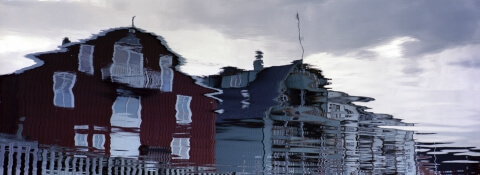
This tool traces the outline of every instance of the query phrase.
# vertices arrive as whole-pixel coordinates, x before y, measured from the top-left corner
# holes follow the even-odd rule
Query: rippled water
[[[33,54],[28,56],[36,61],[37,65],[0,77],[2,87],[1,106],[0,172],[7,174],[58,174],[67,173],[94,174],[158,174],[181,173],[228,174],[421,174],[447,173],[474,174],[479,172],[479,150],[473,145],[469,147],[452,147],[455,143],[420,142],[414,139],[416,135],[429,136],[435,133],[422,133],[392,128],[414,126],[390,115],[367,112],[368,108],[357,103],[367,104],[374,98],[354,96],[328,88],[331,79],[325,78],[322,71],[298,60],[286,65],[270,67],[263,67],[263,52],[257,51],[253,62],[254,70],[244,70],[233,67],[224,67],[220,74],[201,77],[190,77],[174,68],[182,63],[183,59],[164,46],[162,38],[137,28],[118,28],[110,30],[83,42],[70,43],[66,40],[58,51]]]
[[[410,1],[395,2],[335,1],[306,1],[284,2],[278,1],[236,2],[212,1],[208,3],[187,1],[133,1],[105,0],[73,1],[69,0],[49,1],[24,0],[20,1],[0,1],[0,137],[0,174],[284,174],[480,174],[479,110],[478,105],[480,85],[477,80],[480,75],[478,58],[480,48],[478,30],[480,4],[470,0],[452,3],[447,1],[424,2]],[[120,27],[131,24],[139,27]]]

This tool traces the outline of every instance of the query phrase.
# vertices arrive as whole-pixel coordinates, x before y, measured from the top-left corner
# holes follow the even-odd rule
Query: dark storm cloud
[[[297,33],[297,24],[294,14],[299,11],[301,19],[302,34],[305,39],[304,44],[307,49],[307,54],[326,51],[336,54],[342,54],[363,47],[378,44],[396,37],[405,36],[412,36],[420,41],[406,44],[404,52],[409,57],[439,51],[454,46],[468,44],[478,39],[478,32],[480,12],[480,6],[479,1],[420,1],[416,0],[400,1],[360,1],[356,0],[346,1],[329,0],[320,2],[304,1],[296,3],[271,1],[266,2],[222,1],[212,3],[200,2],[190,2],[179,5],[190,12],[185,14],[189,22],[198,23],[213,26],[217,29],[225,31],[225,34],[240,38],[249,35],[270,36],[282,39],[286,41],[296,42]]]
[[[0,18],[0,25],[5,28],[14,28],[20,30],[31,30],[41,28],[49,28],[51,32],[56,28],[61,29],[83,29],[95,26],[94,28],[107,28],[128,25],[131,16],[137,15],[139,26],[142,20],[149,23],[159,24],[163,29],[188,29],[204,27],[210,28],[221,32],[225,35],[237,39],[259,36],[274,38],[281,41],[293,43],[298,43],[298,32],[295,14],[300,13],[301,26],[306,55],[321,52],[327,52],[335,54],[343,54],[387,42],[395,37],[408,36],[416,38],[418,42],[405,43],[404,53],[409,57],[435,52],[451,47],[468,44],[479,40],[480,16],[480,1],[471,0],[465,1],[457,1],[437,0],[433,1],[413,0],[390,1],[378,0],[362,1],[358,0],[290,1],[225,1],[221,0],[193,1],[158,1],[148,0],[137,2],[116,0],[106,2],[107,6],[112,8],[101,8],[80,3],[50,3],[36,2],[22,3],[4,2],[0,3],[2,10]]]
[[[317,30],[310,30],[307,34],[318,37],[318,39],[309,43],[313,45],[315,41],[325,41],[318,44],[318,49],[327,49],[334,52],[342,52],[368,45],[372,45],[378,43],[383,40],[401,36],[410,36],[420,40],[417,42],[405,43],[404,55],[411,56],[437,51],[453,46],[468,43],[477,36],[475,36],[479,21],[480,11],[478,11],[478,4],[471,4],[466,1],[350,1],[350,3],[344,3],[345,1],[336,1],[328,5],[329,3],[322,8],[324,12],[320,12],[311,22],[319,21],[318,25],[314,26]]]

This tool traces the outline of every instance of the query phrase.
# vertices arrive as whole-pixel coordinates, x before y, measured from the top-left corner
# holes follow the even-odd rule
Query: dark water
[[[478,174],[480,166],[478,155],[464,153],[480,153],[473,147],[460,147],[442,146],[447,143],[430,143],[418,142],[414,139],[417,134],[427,135],[432,133],[419,133],[380,126],[414,126],[390,115],[368,112],[367,103],[374,98],[354,96],[328,88],[329,81],[322,73],[299,60],[288,65],[264,68],[261,59],[263,53],[259,52],[253,60],[254,70],[248,71],[226,66],[219,75],[192,78],[177,71],[174,67],[180,64],[179,58],[168,50],[152,53],[149,49],[164,48],[147,33],[139,31],[133,34],[125,29],[118,29],[94,40],[83,43],[66,43],[65,52],[37,54],[45,65],[21,73],[1,76],[2,90],[1,107],[2,133],[0,141],[0,172],[4,174],[70,174],[235,174]],[[100,56],[107,59],[96,61]]]

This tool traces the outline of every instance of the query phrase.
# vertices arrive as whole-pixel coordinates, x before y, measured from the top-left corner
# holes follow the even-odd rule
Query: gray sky
[[[251,70],[255,50],[261,49],[265,54],[264,62],[268,66],[286,64],[301,57],[301,51],[298,40],[296,13],[300,13],[302,37],[305,48],[305,61],[322,69],[327,76],[332,79],[334,89],[352,94],[372,97],[377,100],[367,104],[375,112],[387,113],[410,122],[421,123],[414,130],[429,132],[443,132],[443,138],[467,144],[480,145],[469,139],[462,139],[480,131],[477,127],[480,123],[478,106],[480,86],[477,80],[480,75],[480,2],[472,0],[460,1],[434,0],[428,1],[418,0],[374,1],[347,0],[299,1],[224,1],[220,0],[200,1],[166,1],[148,0],[140,1],[112,0],[8,1],[2,0],[0,4],[0,74],[7,74],[32,63],[22,56],[29,53],[53,50],[60,44],[63,37],[68,36],[73,41],[85,39],[106,29],[130,25],[130,18],[136,14],[136,26],[164,37],[172,49],[187,59],[188,63],[181,70],[194,75],[203,75],[217,73],[220,67],[232,65]],[[451,134],[456,129],[460,132]]]
[[[294,16],[296,12],[300,13],[306,56],[320,52],[326,52],[336,55],[351,53],[353,49],[358,52],[359,58],[363,58],[362,53],[367,53],[364,48],[382,44],[398,37],[408,36],[417,39],[417,42],[405,43],[402,51],[406,58],[413,59],[420,55],[439,52],[448,48],[477,44],[480,37],[479,26],[480,11],[477,10],[480,4],[476,1],[366,1],[276,1],[245,2],[241,1],[178,1],[172,2],[148,0],[137,2],[112,0],[68,1],[1,1],[0,25],[7,35],[16,32],[24,36],[28,35],[45,36],[51,39],[61,40],[65,35],[75,39],[87,38],[103,29],[129,25],[131,16],[136,15],[137,26],[169,38],[172,34],[172,42],[183,42],[179,45],[191,45],[198,50],[206,50],[211,48],[197,48],[205,44],[212,44],[222,39],[227,40],[238,47],[244,47],[255,42],[254,46],[264,50],[266,55],[270,53],[283,64],[288,60],[298,59],[300,55],[297,38],[297,26]],[[185,51],[185,56],[191,56],[192,60],[204,60],[209,56],[224,66],[231,55],[224,48],[216,47],[203,53],[191,54]],[[177,39],[180,32],[195,35],[212,31],[205,38]],[[240,54],[235,60],[252,58],[253,52]],[[419,72],[414,68],[407,68],[406,71]],[[246,39],[250,44],[241,44]],[[209,35],[219,35],[214,38]]]

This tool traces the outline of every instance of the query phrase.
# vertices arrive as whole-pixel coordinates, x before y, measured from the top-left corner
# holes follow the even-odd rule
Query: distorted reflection
[[[136,27],[110,29],[80,43],[64,42],[58,51],[39,53],[34,56],[44,62],[43,66],[30,68],[22,73],[1,76],[0,171],[5,174],[90,173],[94,174],[205,173],[241,174],[245,173],[276,174],[420,174],[454,172],[471,173],[478,172],[479,167],[478,150],[471,148],[457,148],[441,147],[441,144],[415,143],[413,132],[379,126],[413,126],[389,115],[367,112],[368,107],[360,106],[354,102],[369,102],[373,98],[353,96],[326,88],[330,83],[319,70],[298,60],[284,66],[263,67],[263,51],[256,51],[253,61],[253,70],[245,70],[234,67],[226,67],[217,75],[202,77],[191,77],[175,69],[185,61],[181,57],[169,50],[162,38]]]
[[[323,77],[321,71],[311,68],[297,60],[293,64],[279,67],[267,68],[257,74],[257,79],[253,80],[245,89],[239,88],[234,89],[230,88],[222,89],[224,93],[219,96],[229,96],[218,106],[226,109],[223,113],[218,115],[217,152],[217,160],[228,165],[245,165],[243,166],[218,166],[219,170],[227,172],[258,172],[306,174],[392,174],[399,173],[416,174],[413,132],[379,128],[378,125],[408,125],[390,116],[365,112],[363,107],[355,105],[351,102],[368,102],[372,98],[350,96],[344,93],[328,90],[325,86],[329,84],[327,79]],[[245,92],[248,92],[249,105],[261,109],[239,107],[244,102]],[[209,83],[216,82],[223,85],[224,78],[212,81],[210,76]],[[265,85],[257,86],[260,80],[271,83],[270,86]],[[280,79],[275,81],[274,77]],[[240,71],[244,73],[249,71]],[[270,94],[265,92],[274,92]]]
[[[140,97],[126,97],[118,96],[114,103],[112,107],[113,113],[112,111],[111,121],[110,119],[111,126],[123,127],[128,128],[140,128],[141,122],[141,102]]]
[[[92,45],[81,44],[80,47],[79,56],[78,54],[79,65],[78,69],[79,71],[84,72],[88,74],[93,75],[94,71],[93,62],[93,56],[94,46]]]
[[[134,88],[142,88],[161,89],[167,92],[171,92],[171,84],[173,80],[173,72],[167,70],[172,63],[172,56],[162,56],[159,62],[162,72],[149,70],[144,68],[144,60],[142,52],[142,46],[139,39],[133,34],[136,30],[130,29],[130,32],[127,37],[123,38],[115,43],[112,59],[113,63],[106,67],[102,68],[102,76],[104,80],[109,79],[113,82],[122,83]],[[166,74],[171,76],[165,80],[170,80],[170,83],[163,84],[164,81],[160,79]]]
[[[54,88],[54,105],[59,107],[72,108],[74,107],[74,95],[72,91],[72,89],[75,83],[76,79],[76,75],[72,73],[64,72],[55,72],[53,76]]]

